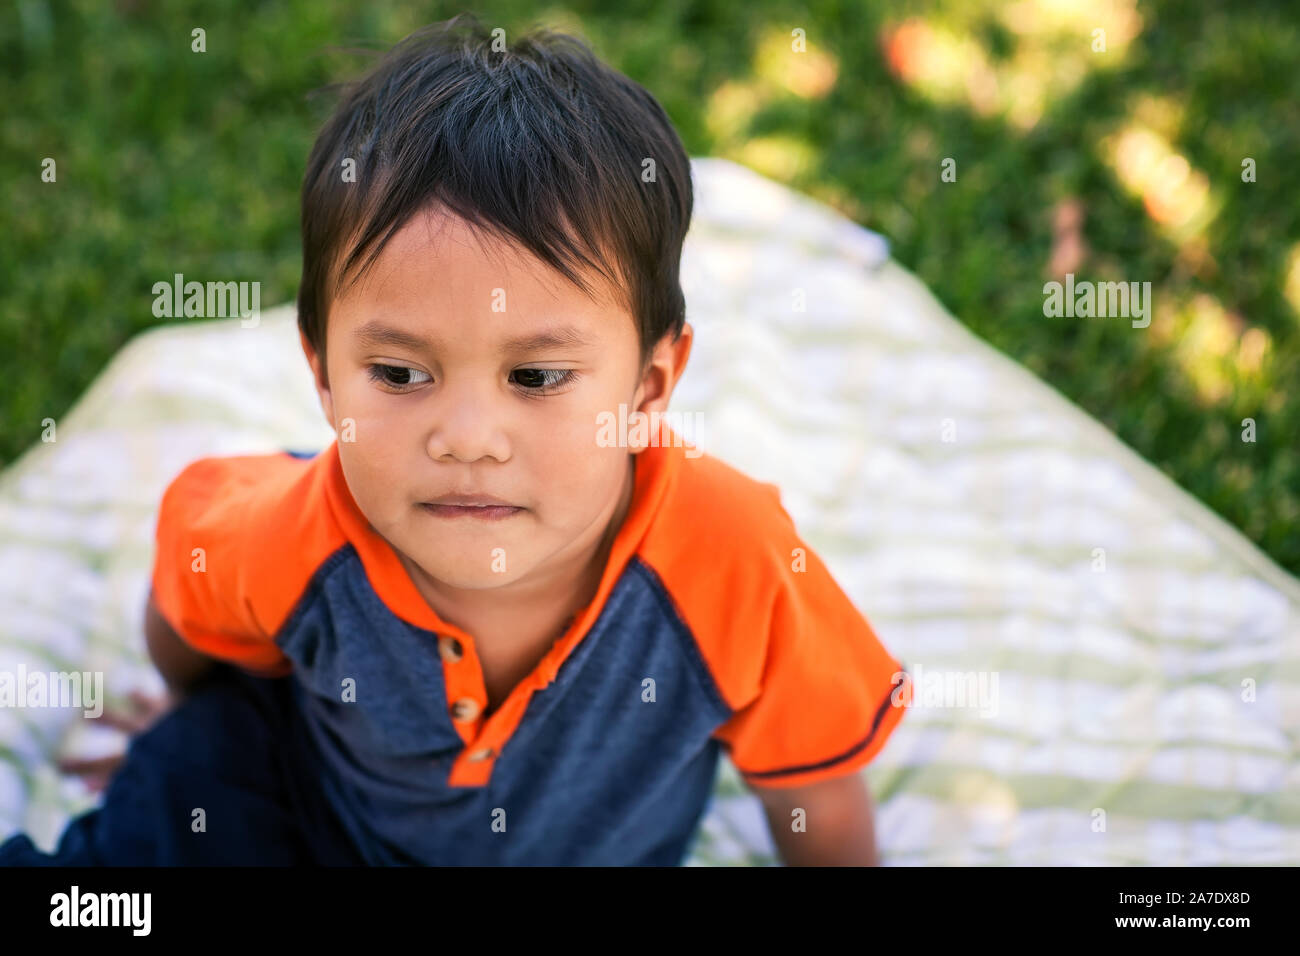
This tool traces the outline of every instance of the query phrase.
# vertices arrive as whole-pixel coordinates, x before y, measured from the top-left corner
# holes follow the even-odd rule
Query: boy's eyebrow
[[[577,329],[569,326],[562,326],[510,339],[502,343],[499,350],[501,354],[535,351],[547,348],[584,348],[593,347],[595,343]],[[435,343],[422,337],[384,324],[376,320],[372,320],[359,327],[354,334],[355,341],[362,347],[373,347],[387,345],[417,350],[430,349]]]

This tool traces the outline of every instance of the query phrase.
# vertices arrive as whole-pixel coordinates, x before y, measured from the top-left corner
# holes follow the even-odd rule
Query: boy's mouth
[[[500,520],[521,512],[523,508],[511,505],[489,496],[446,496],[433,502],[422,502],[420,506],[433,516],[444,518],[458,518],[467,517],[488,520]]]

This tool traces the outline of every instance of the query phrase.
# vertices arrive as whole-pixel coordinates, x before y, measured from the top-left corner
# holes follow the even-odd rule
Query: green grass
[[[1300,368],[1300,211],[1300,17],[1284,3],[1188,4],[1170,0],[1139,5],[1136,35],[1124,43],[1126,2],[1090,4],[1097,12],[1038,31],[1015,15],[1060,7],[967,0],[887,5],[641,1],[542,8],[519,2],[475,5],[479,17],[514,34],[539,19],[583,31],[603,57],[657,94],[694,155],[727,155],[826,201],[892,240],[894,254],[975,332],[1047,380],[1294,572],[1300,574],[1300,411],[1293,390]],[[62,415],[126,340],[153,324],[151,284],[171,276],[259,280],[264,307],[293,298],[299,273],[298,193],[303,163],[328,104],[309,92],[361,69],[365,59],[334,47],[386,48],[412,29],[465,8],[394,0],[348,4],[305,0],[259,3],[233,14],[224,3],[17,0],[0,13],[0,156],[6,224],[0,238],[0,464],[39,439],[42,419]],[[1157,309],[1151,328],[1133,330],[1125,320],[1045,319],[1042,287],[1053,248],[1052,209],[1068,197],[1082,208],[1085,252],[1072,269],[1080,279],[1151,281]],[[1214,215],[1182,235],[1158,222],[1113,156],[1117,134],[1141,126],[1187,162]],[[884,38],[910,18],[922,26],[900,35],[949,52],[913,77],[886,56]],[[1090,51],[1093,24],[1108,27],[1108,52]],[[42,158],[56,158],[58,182],[41,183]],[[207,53],[190,52],[192,28],[206,29]],[[789,52],[794,28],[806,31],[808,54]],[[1239,440],[1243,418],[1257,421],[1257,443]],[[944,157],[957,160],[957,182],[939,179]],[[1257,161],[1257,182],[1239,178],[1243,157]],[[1158,193],[1176,165],[1144,183]]]

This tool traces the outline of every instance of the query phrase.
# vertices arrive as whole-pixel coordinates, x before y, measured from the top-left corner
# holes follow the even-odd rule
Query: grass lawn
[[[513,36],[539,19],[584,33],[602,57],[649,88],[667,108],[692,155],[725,155],[821,199],[892,240],[894,254],[974,331],[1051,383],[1246,534],[1293,574],[1300,568],[1300,174],[1300,13],[1292,3],[1080,2],[950,0],[920,4],[634,1],[544,7],[510,1],[469,8]],[[349,3],[296,0],[241,5],[160,0],[15,0],[0,10],[0,166],[5,222],[0,247],[0,465],[39,440],[44,417],[60,417],[126,340],[154,323],[152,284],[173,277],[260,281],[264,308],[294,297],[299,273],[298,202],[303,164],[329,100],[308,93],[363,68],[366,58],[344,47],[385,49],[413,29],[466,7],[388,0]],[[1043,283],[1068,271],[1089,280],[1151,282],[1154,307],[1149,328],[1135,330],[1126,319],[1045,318]],[[191,30],[206,30],[206,53],[191,52]],[[56,160],[57,181],[41,182],[45,157]],[[1256,442],[1241,440],[1247,418],[1255,422]],[[791,50],[794,30],[803,30],[804,51]]]

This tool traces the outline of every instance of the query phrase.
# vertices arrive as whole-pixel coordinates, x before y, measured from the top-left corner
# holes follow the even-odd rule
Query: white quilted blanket
[[[884,751],[864,771],[878,803],[878,838],[886,864],[1300,864],[1300,583],[1057,393],[967,332],[910,274],[889,259],[883,241],[825,208],[726,160],[695,159],[697,211],[683,260],[683,283],[697,342],[672,408],[702,414],[698,443],[751,475],[781,485],[785,506],[893,653],[919,672],[921,694]],[[197,456],[322,447],[331,440],[301,355],[292,305],[264,313],[258,330],[242,329],[238,319],[154,328],[128,344],[57,427],[57,442],[36,445],[0,477],[0,670],[103,670],[110,699],[121,700],[132,687],[161,688],[145,657],[141,620],[158,498],[169,478]],[[49,850],[69,816],[99,799],[51,767],[54,754],[120,748],[123,739],[64,708],[0,708],[0,839],[20,828]],[[760,807],[725,763],[690,864],[773,863]],[[953,675],[981,675],[995,696],[975,707],[923,693]]]

